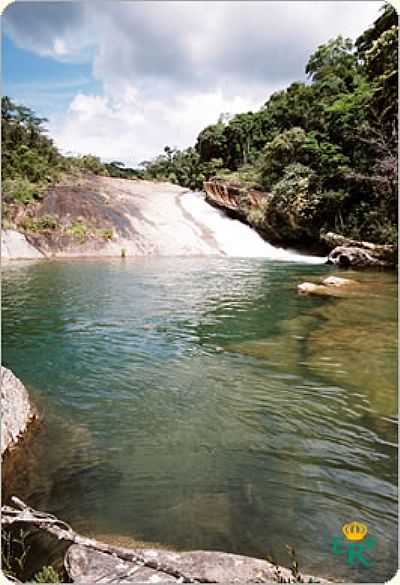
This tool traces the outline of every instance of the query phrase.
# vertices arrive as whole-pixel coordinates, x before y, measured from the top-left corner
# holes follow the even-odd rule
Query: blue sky
[[[17,47],[9,35],[3,33],[2,42],[2,48],[3,94],[12,96],[15,100],[32,108],[45,117],[50,117],[67,111],[69,104],[78,92],[101,93],[101,83],[93,79],[90,62],[82,63],[61,63],[52,57],[43,57],[31,51]]]
[[[132,164],[154,157],[166,144],[183,148],[193,143],[199,131],[207,124],[214,123],[222,112],[235,113],[259,108],[272,92],[285,87],[294,80],[304,80],[304,68],[308,58],[318,45],[339,34],[355,38],[379,15],[380,1],[214,2],[113,1],[90,0],[86,2],[16,2],[7,8],[3,17],[3,93],[32,108],[40,115],[49,118],[49,131],[60,148],[67,152],[97,154],[105,160],[116,159]]]

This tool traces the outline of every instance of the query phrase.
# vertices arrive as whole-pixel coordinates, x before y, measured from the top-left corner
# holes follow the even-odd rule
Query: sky
[[[372,1],[214,1],[89,0],[85,2],[43,1],[26,2],[17,0],[3,12],[2,57],[3,93],[34,109],[37,114],[48,119],[49,133],[63,153],[94,154],[106,161],[119,160],[134,166],[159,154],[166,145],[181,148],[193,145],[198,134],[205,126],[216,122],[221,113],[234,113],[258,110],[273,92],[286,87],[294,80],[305,80],[304,68],[310,55],[322,43],[340,34],[354,39],[376,19],[382,2]]]

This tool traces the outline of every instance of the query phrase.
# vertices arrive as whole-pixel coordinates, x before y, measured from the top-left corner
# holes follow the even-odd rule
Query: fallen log
[[[321,240],[330,246],[334,247],[341,246],[345,246],[356,247],[365,249],[384,254],[393,254],[395,251],[395,246],[387,244],[386,245],[376,244],[370,242],[354,240],[333,232],[321,233]]]

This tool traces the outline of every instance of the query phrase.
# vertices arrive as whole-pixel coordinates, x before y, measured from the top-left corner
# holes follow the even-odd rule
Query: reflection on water
[[[15,492],[35,506],[54,512],[72,523],[76,529],[118,540],[162,543],[177,548],[211,548],[262,556],[270,554],[287,564],[285,544],[294,545],[306,572],[357,581],[387,580],[396,568],[396,353],[396,284],[394,274],[362,273],[352,276],[364,282],[352,298],[322,299],[297,296],[296,285],[301,281],[324,276],[330,268],[267,262],[259,259],[158,259],[57,262],[7,266],[3,278],[3,318],[4,362],[28,385],[45,414],[45,420],[32,445],[33,453],[23,475],[5,486],[5,497]],[[371,568],[350,569],[342,558],[331,554],[331,540],[344,522],[354,519],[364,521],[378,541]]]

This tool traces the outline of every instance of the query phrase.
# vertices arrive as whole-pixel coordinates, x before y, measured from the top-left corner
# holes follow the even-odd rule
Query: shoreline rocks
[[[1,366],[1,410],[2,414],[1,419],[1,456],[16,446],[28,429],[30,425],[37,417],[37,413],[31,401],[28,393],[25,387],[19,379],[7,368]]]

